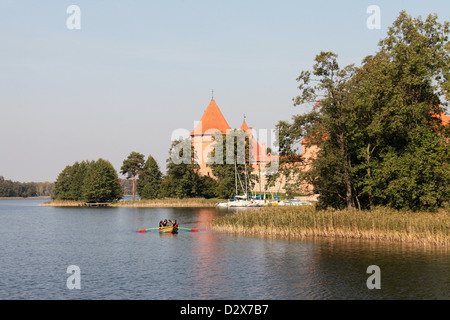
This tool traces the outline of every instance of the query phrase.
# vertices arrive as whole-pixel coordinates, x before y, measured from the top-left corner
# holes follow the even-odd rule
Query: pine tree
[[[136,177],[142,169],[144,165],[145,161],[144,159],[144,155],[137,152],[131,152],[127,159],[124,160],[121,169],[121,174],[126,175],[128,180],[128,178],[132,177],[133,182],[132,189],[132,193],[133,201],[135,200],[136,182]]]
[[[117,173],[112,165],[109,161],[100,158],[95,162],[92,163],[87,170],[83,184],[82,196],[84,201],[89,202],[108,202],[117,200],[123,197],[123,192],[119,182],[119,179]]]
[[[159,168],[159,166],[155,159],[150,155],[147,160],[143,168],[139,173],[139,177],[137,183],[137,191],[139,195],[142,199],[154,199],[158,197],[159,193],[160,186],[162,181],[162,174]]]

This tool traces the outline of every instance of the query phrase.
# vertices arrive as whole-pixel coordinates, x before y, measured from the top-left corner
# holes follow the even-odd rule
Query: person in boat
[[[173,224],[173,232],[176,233],[178,232],[178,224],[176,220],[177,219],[174,219]]]
[[[159,223],[159,227],[163,227],[163,222],[162,219]]]

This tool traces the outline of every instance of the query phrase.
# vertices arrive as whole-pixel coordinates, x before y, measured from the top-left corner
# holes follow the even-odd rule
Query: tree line
[[[117,173],[110,162],[105,160],[75,162],[74,164],[66,166],[56,179],[53,194],[53,199],[92,202],[106,202],[120,200],[125,193],[131,193],[134,200],[137,194],[142,199],[171,198],[188,198],[197,197],[212,198],[216,197],[223,198],[228,198],[235,195],[235,174],[239,174],[239,179],[246,182],[250,190],[253,181],[247,177],[251,176],[252,168],[249,164],[249,141],[242,130],[237,130],[234,136],[234,153],[237,158],[237,141],[244,141],[246,153],[244,165],[241,160],[236,166],[215,163],[211,165],[213,175],[218,179],[207,176],[198,175],[199,166],[196,160],[196,152],[190,139],[174,141],[169,150],[169,157],[166,162],[167,167],[166,174],[162,173],[156,160],[150,154],[146,160],[144,154],[133,151],[123,162],[119,172],[128,179],[119,179]],[[214,149],[212,156],[221,158],[224,164],[227,151],[224,144]],[[180,163],[173,159],[186,159]],[[231,138],[223,135],[223,141]]]
[[[253,169],[249,162],[249,139],[243,130],[236,130],[233,135],[221,135],[221,144],[214,148],[210,157],[223,160],[214,162],[210,166],[215,179],[209,176],[202,176],[197,173],[200,167],[197,161],[197,153],[190,139],[173,141],[169,151],[169,157],[166,161],[166,174],[162,173],[156,160],[150,155],[146,160],[143,154],[132,151],[121,167],[121,173],[133,181],[133,200],[136,193],[143,199],[170,198],[189,198],[193,197],[216,198],[229,198],[235,195],[235,173],[243,181],[246,179],[249,191],[256,179],[249,179]],[[237,148],[238,141],[242,141],[245,146],[245,160],[238,161],[235,172],[235,166],[226,164],[226,152],[233,152],[237,160]],[[226,140],[233,136],[234,149],[226,150]],[[173,161],[177,159],[184,161]]]
[[[307,137],[308,145],[314,144],[319,147],[318,157],[311,163],[312,169],[301,176],[312,184],[319,197],[319,207],[370,209],[379,206],[416,210],[431,209],[443,206],[450,198],[450,165],[449,126],[444,126],[440,118],[448,101],[450,86],[450,45],[448,41],[449,22],[439,23],[436,15],[430,15],[423,21],[421,17],[413,18],[403,11],[389,29],[387,36],[379,42],[379,50],[363,60],[361,66],[349,65],[342,68],[338,62],[338,55],[332,52],[320,52],[316,57],[312,70],[302,71],[298,78],[300,94],[293,99],[294,105],[318,104],[312,111],[293,117],[291,122],[281,120],[277,126],[280,131],[280,154],[289,155],[295,151],[295,144]]]
[[[0,197],[38,197],[51,196],[54,184],[50,182],[27,182],[29,183],[7,180],[2,176],[0,176]]]

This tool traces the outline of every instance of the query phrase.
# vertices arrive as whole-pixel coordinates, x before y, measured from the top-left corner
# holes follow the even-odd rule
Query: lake
[[[309,240],[268,239],[217,233],[208,229],[208,223],[213,219],[231,212],[214,208],[115,208],[41,207],[37,205],[47,199],[26,199],[22,200],[0,200],[0,300],[19,299],[36,300],[71,299],[134,299],[181,300],[271,300],[384,299],[450,299],[450,256],[447,248],[424,247],[393,243],[323,239]],[[166,218],[176,219],[181,227],[198,228],[199,232],[181,231],[177,234],[159,234],[156,230],[138,234],[137,229],[158,226],[159,221]],[[373,264],[379,267],[381,289],[369,289],[366,282],[371,275],[366,269]],[[79,268],[80,289],[68,289],[67,280],[73,275],[66,270],[73,264]]]

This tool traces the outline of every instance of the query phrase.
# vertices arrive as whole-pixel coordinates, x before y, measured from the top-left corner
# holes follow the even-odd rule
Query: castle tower
[[[227,134],[227,130],[232,130],[219,108],[214,99],[211,99],[209,104],[197,125],[191,133],[192,143],[197,153],[197,161],[200,167],[199,172],[200,175],[205,175],[212,176],[211,168],[206,165],[208,158],[208,154],[213,150],[212,143],[214,142],[213,137],[219,130],[221,134]]]

